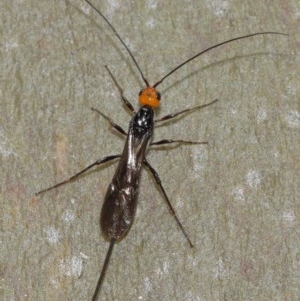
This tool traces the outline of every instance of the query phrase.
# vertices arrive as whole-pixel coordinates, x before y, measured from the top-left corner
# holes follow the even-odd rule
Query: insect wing
[[[100,222],[102,231],[106,239],[119,241],[125,237],[133,222],[136,210],[139,184],[141,169],[145,157],[145,153],[153,132],[153,110],[147,106],[143,106],[133,118],[130,123],[126,143],[120,161],[113,178],[107,190],[104,203],[102,208]]]

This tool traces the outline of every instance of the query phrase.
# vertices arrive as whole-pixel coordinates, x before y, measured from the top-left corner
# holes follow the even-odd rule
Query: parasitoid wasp
[[[122,89],[108,67],[105,67],[118,89],[125,105],[133,115],[127,132],[110,118],[95,108],[91,109],[108,121],[112,128],[118,131],[123,136],[127,138],[125,144],[122,154],[110,155],[96,161],[71,177],[50,187],[37,192],[36,196],[73,181],[90,169],[94,167],[116,159],[120,159],[112,180],[108,187],[101,210],[100,223],[101,229],[105,239],[109,241],[109,246],[96,287],[91,300],[96,301],[98,297],[115,243],[120,241],[126,236],[132,225],[136,211],[140,177],[143,166],[147,167],[161,191],[168,207],[178,226],[187,240],[188,244],[193,247],[192,243],[182,224],[178,218],[162,185],[159,175],[146,158],[145,154],[148,146],[163,145],[176,143],[179,144],[207,144],[207,142],[201,142],[177,139],[179,140],[165,139],[152,142],[153,131],[155,124],[170,120],[180,115],[209,106],[217,102],[217,100],[204,104],[182,110],[178,112],[169,114],[158,119],[154,119],[154,109],[160,105],[160,94],[156,89],[164,80],[183,66],[205,53],[215,48],[231,42],[260,35],[288,35],[283,33],[272,31],[268,31],[258,32],[233,38],[214,45],[203,50],[186,60],[174,68],[153,85],[151,86],[145,77],[140,67],[129,48],[113,26],[100,10],[95,7],[89,0],[84,0],[105,22],[110,28],[130,56],[140,75],[146,87],[140,91],[139,96],[140,109],[136,112],[133,106],[125,97]]]

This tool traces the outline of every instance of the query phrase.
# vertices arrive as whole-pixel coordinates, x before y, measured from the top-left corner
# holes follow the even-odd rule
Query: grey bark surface
[[[277,36],[256,37],[227,45],[211,52],[182,68],[159,87],[163,97],[157,117],[218,98],[217,104],[156,128],[155,139],[171,138],[209,141],[209,146],[185,146],[149,152],[147,158],[158,171],[166,191],[178,215],[195,245],[191,250],[169,213],[162,196],[149,172],[143,171],[136,219],[128,236],[115,247],[101,294],[101,300],[298,300],[300,293],[299,219],[300,215],[300,163],[299,159],[300,139],[300,73],[299,0],[278,1],[103,1],[95,0],[94,4],[108,17],[130,48],[151,85],[184,60],[205,48],[232,37],[267,30],[289,33],[289,37]],[[104,67],[108,65],[136,109],[137,95],[143,84],[132,61],[106,24],[82,1],[58,1],[15,0],[0,2],[1,68],[0,104],[1,210],[1,300],[90,300],[93,292],[109,245],[100,234],[99,217],[104,194],[116,167],[112,164],[97,169],[73,183],[36,198],[34,193],[67,178],[101,157],[121,153],[124,141],[110,130],[108,123],[89,108],[96,107],[127,129],[130,116],[123,108],[118,91]]]

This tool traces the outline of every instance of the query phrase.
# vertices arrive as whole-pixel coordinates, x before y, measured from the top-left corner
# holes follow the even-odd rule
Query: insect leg
[[[164,140],[155,141],[149,144],[152,146],[155,145],[163,145],[167,144],[178,143],[179,145],[184,144],[206,144],[207,146],[208,142],[206,141],[203,142],[193,141],[177,139],[176,140],[170,139],[162,139]]]
[[[107,252],[103,266],[98,280],[97,285],[94,292],[92,299],[92,301],[96,301],[97,299],[98,294],[101,288],[102,283],[108,266],[109,262],[113,249],[115,243],[115,239],[112,239],[110,242],[109,248]]]
[[[136,112],[133,107],[129,100],[127,100],[127,99],[124,95],[123,89],[121,87],[113,75],[108,67],[108,66],[105,65],[105,67],[110,75],[111,77],[118,89],[123,101],[126,106],[130,111],[132,114],[136,114]]]
[[[100,111],[94,108],[91,108],[91,109],[99,114],[109,122],[111,126],[115,129],[121,134],[125,136],[127,136],[127,134],[125,130],[120,126],[117,124],[110,118]]]
[[[154,169],[146,159],[144,159],[143,163],[148,167],[152,174],[156,182],[160,188],[164,196],[166,202],[172,215],[175,219],[176,222],[179,227],[187,240],[191,248],[193,245],[188,235],[183,227],[183,226],[177,216],[175,211],[172,206],[166,193],[163,187],[159,176],[155,169]]]
[[[213,104],[219,100],[217,99],[215,99],[215,100],[209,103],[203,105],[199,105],[191,108],[188,108],[178,112],[169,114],[160,118],[155,120],[155,123],[164,121],[172,119],[178,116],[179,115],[196,110],[201,109],[208,106]]]
[[[107,156],[103,158],[98,160],[85,168],[68,179],[54,185],[48,188],[42,190],[34,194],[36,195],[36,196],[48,191],[49,191],[65,184],[70,182],[74,180],[93,167],[97,165],[100,165],[113,160],[117,158],[119,158],[122,156],[119,154],[117,155],[113,155]]]

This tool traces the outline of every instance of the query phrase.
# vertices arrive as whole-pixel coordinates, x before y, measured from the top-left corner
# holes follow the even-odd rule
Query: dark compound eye
[[[143,91],[143,90],[144,89],[140,90],[139,95],[140,97],[141,95]]]
[[[161,96],[160,92],[157,92],[156,97],[160,102]]]

